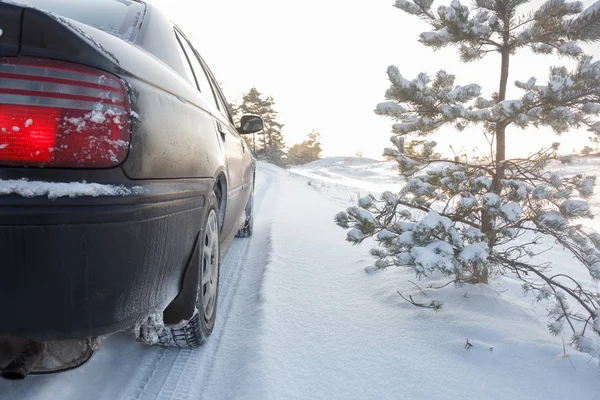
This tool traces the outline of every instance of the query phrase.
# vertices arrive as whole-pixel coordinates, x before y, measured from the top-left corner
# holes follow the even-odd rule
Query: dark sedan
[[[211,71],[186,36],[151,4],[130,0],[12,0],[0,3],[0,271],[0,368],[4,377],[22,378],[30,371],[55,370],[43,359],[46,353],[67,343],[85,343],[93,350],[98,338],[123,330],[134,331],[139,340],[157,344],[194,347],[201,344],[212,331],[215,319],[220,258],[233,237],[251,235],[255,161],[240,134],[262,130],[262,119],[245,115],[236,130],[228,104]]]

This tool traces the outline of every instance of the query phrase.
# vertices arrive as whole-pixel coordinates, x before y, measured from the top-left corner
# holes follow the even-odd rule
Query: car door
[[[236,221],[241,214],[245,206],[245,198],[241,195],[244,188],[244,181],[242,164],[243,160],[243,153],[246,151],[237,132],[220,110],[217,94],[213,88],[209,72],[198,53],[180,31],[176,29],[178,38],[187,56],[193,71],[199,89],[211,104],[211,112],[224,155],[227,172],[227,200],[222,229],[226,236],[235,225]]]
[[[222,115],[226,120],[222,122],[227,124],[232,135],[240,142],[242,147],[241,164],[239,173],[242,173],[243,188],[242,192],[247,192],[247,189],[253,184],[254,168],[252,154],[246,142],[237,131],[234,125],[232,116],[227,102],[224,95],[216,82],[216,80],[208,68],[207,69],[208,73],[214,88],[215,93],[217,96],[217,101]]]
[[[228,164],[230,166],[229,173],[235,176],[236,181],[242,182],[238,192],[243,192],[245,188],[246,180],[244,175],[245,165],[247,165],[249,152],[245,143],[233,125],[232,119],[227,106],[214,79],[209,74],[217,100],[217,104],[219,108],[219,114],[215,116],[217,125],[217,129],[221,135],[221,139],[228,150],[228,161],[231,160]]]

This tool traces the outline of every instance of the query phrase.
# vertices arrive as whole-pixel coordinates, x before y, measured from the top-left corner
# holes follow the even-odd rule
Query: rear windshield
[[[133,41],[141,24],[145,9],[145,5],[141,2],[129,0],[7,0],[6,2],[14,3],[37,8],[43,10],[68,18],[104,31],[118,37],[128,40]]]

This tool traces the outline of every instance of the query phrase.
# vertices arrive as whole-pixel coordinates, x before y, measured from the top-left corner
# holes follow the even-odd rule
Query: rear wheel
[[[159,344],[167,346],[188,347],[198,347],[208,338],[214,327],[218,299],[220,259],[220,229],[219,224],[217,196],[213,192],[208,201],[208,210],[201,233],[199,248],[199,275],[196,300],[196,311],[191,319],[178,325],[165,327],[159,335]]]

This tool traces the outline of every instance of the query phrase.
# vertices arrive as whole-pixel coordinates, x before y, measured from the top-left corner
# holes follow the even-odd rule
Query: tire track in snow
[[[176,359],[168,367],[169,372],[165,382],[161,388],[157,398],[162,400],[169,399],[191,399],[196,380],[210,374],[210,366],[208,362],[219,349],[218,339],[228,318],[232,303],[233,293],[239,281],[240,269],[236,270],[236,265],[230,265],[230,254],[244,253],[248,246],[247,240],[241,239],[235,239],[232,243],[226,256],[223,261],[220,288],[217,321],[214,331],[208,341],[200,349],[182,349],[178,351]],[[141,400],[146,397],[140,397]]]
[[[215,329],[207,342],[202,347],[195,349],[158,349],[166,354],[159,359],[153,370],[168,371],[162,378],[154,381],[148,376],[148,381],[143,390],[134,397],[129,397],[137,400],[156,399],[185,399],[192,398],[191,391],[196,380],[209,373],[207,361],[218,348],[216,337],[224,324],[223,318],[227,319],[232,301],[230,293],[238,283],[240,272],[232,262],[231,256],[240,253],[245,253],[248,246],[248,239],[234,239],[222,263],[220,279],[221,279],[217,319]]]
[[[145,372],[143,375],[144,379],[140,383],[140,384],[129,397],[129,400],[139,399],[146,390],[150,383],[152,379],[155,375],[161,362],[165,355],[166,349],[160,348],[153,356],[149,358],[145,361],[143,369],[150,372]]]
[[[240,283],[234,286],[234,292],[232,296],[232,309],[226,313],[227,317],[222,326],[217,342],[219,346],[207,364],[211,366],[211,373],[204,375],[197,398],[212,399],[247,398],[251,399],[266,398],[267,392],[260,341],[263,317],[261,291],[264,274],[272,254],[272,229],[274,210],[277,206],[277,194],[279,190],[278,174],[270,171],[267,165],[259,165],[257,177],[260,184],[256,187],[255,222],[254,233],[244,254],[231,253],[236,269],[241,271]]]

